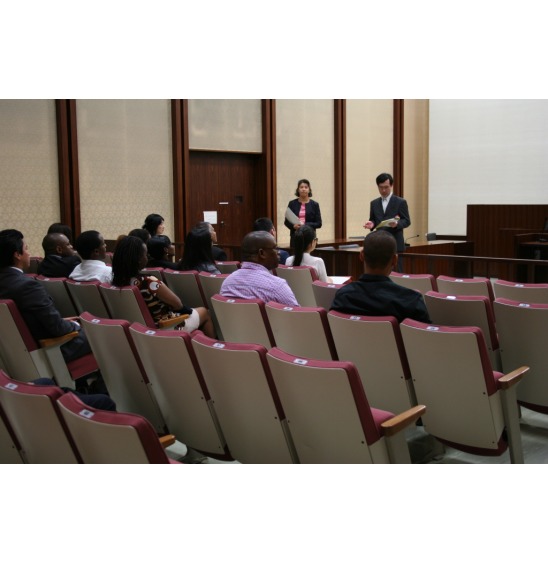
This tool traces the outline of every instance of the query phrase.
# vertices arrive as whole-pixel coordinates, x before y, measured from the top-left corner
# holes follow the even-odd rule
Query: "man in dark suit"
[[[74,331],[78,331],[78,336],[61,346],[60,348],[66,363],[91,353],[91,349],[85,335],[81,330],[79,323],[64,319],[54,305],[52,299],[41,284],[33,278],[26,276],[23,272],[30,266],[30,254],[22,233],[13,229],[0,231],[0,299],[10,299],[14,301],[18,308],[33,337],[37,340],[41,339],[59,337]]]
[[[262,217],[254,221],[253,227],[253,231],[262,231],[270,233],[275,239],[277,238],[276,231],[273,223],[271,219],[267,217]],[[283,249],[277,248],[279,259],[279,264],[285,265],[287,258],[289,257],[289,253]]]
[[[408,207],[406,200],[393,194],[393,177],[387,173],[382,173],[376,178],[376,182],[380,195],[380,197],[371,201],[370,208],[370,216],[368,222],[364,223],[364,228],[372,230],[378,229],[387,231],[395,238],[397,246],[397,252],[401,255],[405,250],[405,245],[403,233],[403,229],[409,227],[411,223]],[[399,255],[398,262],[397,271],[402,273],[402,259]],[[390,221],[385,225],[378,227],[384,221]]]
[[[66,235],[59,233],[49,233],[43,238],[42,245],[46,257],[40,263],[37,270],[37,274],[52,278],[68,277],[74,269],[82,260],[75,251]]]

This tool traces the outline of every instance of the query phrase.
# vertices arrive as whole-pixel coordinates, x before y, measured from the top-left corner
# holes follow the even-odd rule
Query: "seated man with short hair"
[[[76,239],[75,246],[78,253],[82,259],[82,263],[75,268],[69,277],[76,281],[99,281],[103,283],[111,283],[112,277],[112,268],[105,264],[106,252],[106,244],[103,237],[98,231],[90,230],[82,233]]]
[[[33,337],[37,340],[60,337],[75,331],[79,333],[76,337],[61,346],[60,349],[67,363],[92,352],[86,337],[78,323],[64,319],[55,307],[51,298],[41,283],[34,279],[25,275],[24,270],[30,266],[30,254],[22,233],[14,229],[0,231],[0,299],[10,299],[14,301]]]
[[[276,240],[276,230],[273,223],[271,219],[267,217],[262,217],[255,220],[253,226],[253,231],[262,231],[269,232]],[[282,249],[276,248],[279,256],[279,264],[285,265],[286,261],[289,256],[288,252]]]
[[[400,322],[407,318],[426,323],[431,323],[430,318],[423,297],[419,292],[402,286],[392,281],[389,276],[392,270],[396,267],[398,259],[395,237],[384,231],[375,231],[365,237],[363,247],[360,252],[360,257],[364,262],[364,273],[358,280],[343,286],[337,292],[330,309],[347,314],[370,316],[393,316]]]
[[[270,270],[275,269],[278,265],[278,256],[275,239],[271,234],[264,231],[254,231],[246,235],[242,241],[241,250],[242,262],[240,268],[228,276],[222,284],[220,292],[222,296],[235,298],[248,299],[258,298],[266,302],[272,301],[291,306],[299,306],[295,296],[285,280],[272,274]]]
[[[66,235],[59,233],[49,233],[43,238],[42,245],[45,254],[45,258],[38,264],[37,274],[52,278],[68,277],[74,269],[81,261]]]

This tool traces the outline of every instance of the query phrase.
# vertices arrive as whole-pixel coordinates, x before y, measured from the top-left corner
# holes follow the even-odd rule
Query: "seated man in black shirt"
[[[402,286],[392,281],[389,276],[392,270],[397,266],[398,256],[396,252],[396,241],[392,235],[384,231],[375,231],[368,235],[364,240],[363,248],[360,253],[360,257],[364,262],[364,273],[359,280],[343,286],[337,292],[331,306],[332,310],[347,314],[370,316],[393,316],[400,322],[407,318],[426,323],[431,323],[422,295],[416,291]]]
[[[81,261],[66,235],[59,233],[51,233],[46,235],[42,241],[42,246],[46,257],[40,263],[37,270],[37,274],[52,278],[67,277]]]

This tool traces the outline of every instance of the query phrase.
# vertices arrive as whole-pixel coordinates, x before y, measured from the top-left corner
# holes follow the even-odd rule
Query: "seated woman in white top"
[[[297,230],[294,236],[294,243],[295,255],[289,257],[286,261],[286,266],[309,266],[315,269],[318,275],[320,281],[331,283],[331,278],[327,276],[325,264],[322,258],[310,256],[316,246],[317,242],[316,231],[311,227],[307,225],[303,225],[300,229]]]

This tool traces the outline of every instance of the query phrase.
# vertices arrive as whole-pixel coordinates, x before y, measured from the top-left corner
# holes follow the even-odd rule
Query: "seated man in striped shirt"
[[[263,231],[255,231],[247,234],[242,241],[241,252],[242,263],[240,268],[228,276],[223,283],[220,290],[221,296],[244,299],[260,299],[266,302],[272,301],[291,306],[299,306],[294,294],[285,280],[274,275],[270,271],[278,267],[278,256],[275,239],[270,233]]]

